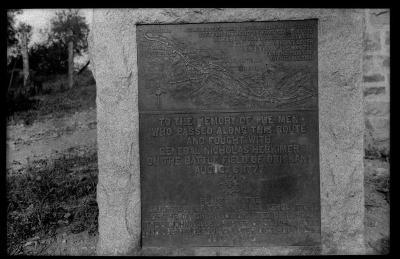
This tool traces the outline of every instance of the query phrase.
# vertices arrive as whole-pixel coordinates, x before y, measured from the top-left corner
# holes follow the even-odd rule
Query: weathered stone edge
[[[256,21],[318,18],[321,24],[334,20],[341,20],[343,15],[361,23],[359,11],[355,10],[277,9],[260,9],[254,10],[244,9],[226,10],[153,9],[149,10],[95,10],[93,18],[93,30],[99,31],[91,34],[91,38],[101,31],[111,37],[106,40],[112,44],[105,44],[102,37],[95,43],[100,43],[91,58],[93,64],[105,62],[102,66],[108,69],[95,69],[94,73],[98,84],[97,98],[99,129],[98,137],[99,149],[99,183],[98,190],[100,235],[98,250],[98,254],[125,254],[139,246],[140,237],[140,187],[138,145],[138,137],[136,48],[135,39],[135,24],[152,23],[214,22],[223,21]],[[335,176],[350,176],[362,183],[362,157],[359,153],[360,142],[357,132],[363,130],[356,118],[363,116],[356,108],[349,116],[355,120],[354,128],[346,130],[344,124],[338,127],[327,121],[331,128],[320,128],[320,144],[327,144],[328,149],[321,149],[321,190],[328,188],[327,192],[321,192],[323,221],[324,233],[329,236],[324,239],[333,245],[325,248],[325,253],[353,253],[352,251],[362,252],[362,249],[354,249],[354,242],[347,243],[347,236],[352,235],[357,245],[362,242],[360,221],[362,221],[361,211],[357,202],[363,202],[363,192],[358,185],[356,193],[338,188],[333,180]],[[320,103],[325,95],[348,99],[346,104],[356,101],[351,106],[356,106],[359,101],[358,90],[359,86],[357,69],[350,69],[354,75],[348,75],[344,70],[324,71],[320,64],[320,78]],[[349,154],[353,159],[338,172],[329,162],[335,161],[323,154],[347,154],[336,161],[340,162],[349,161]],[[111,243],[110,238],[114,238],[102,223],[115,221],[120,223],[114,226],[114,230],[121,235],[119,239]],[[344,139],[340,139],[333,146],[329,140],[343,130],[355,137],[356,141],[349,145],[349,136],[344,135]],[[352,96],[342,96],[329,86],[335,84],[343,85],[349,88]],[[349,223],[342,217],[349,217],[349,213],[354,213],[353,227],[349,230],[343,229],[342,223]],[[331,110],[320,106],[320,125],[324,124],[324,116],[329,117]],[[345,213],[334,215],[333,211],[339,208],[343,209],[346,204],[353,204],[358,209],[345,208]],[[328,193],[340,195],[333,203],[323,197]],[[117,46],[122,45],[119,50],[108,51],[116,55],[107,55],[108,46]],[[114,156],[109,156],[105,143],[114,147]],[[326,28],[320,25],[319,34],[326,35]],[[329,72],[336,72],[335,77],[343,81],[334,80]],[[328,99],[328,103],[335,105],[336,98]],[[107,207],[115,208],[115,211],[103,211]],[[357,56],[357,48],[353,48],[352,55]],[[330,57],[337,57],[338,53],[330,52]],[[90,44],[93,51],[95,48],[93,39]],[[121,113],[131,113],[131,117],[125,115],[121,117]],[[112,84],[117,88],[112,90],[108,86]],[[334,224],[326,222],[334,218]],[[113,200],[112,196],[117,196],[119,200]],[[128,144],[123,142],[127,139],[131,139]],[[333,174],[332,180],[326,177]],[[112,80],[113,75],[119,80]],[[320,38],[319,43],[325,43]],[[323,84],[326,79],[329,84]],[[122,145],[116,145],[111,140]],[[361,26],[353,23],[352,26]],[[321,89],[331,89],[326,91]]]

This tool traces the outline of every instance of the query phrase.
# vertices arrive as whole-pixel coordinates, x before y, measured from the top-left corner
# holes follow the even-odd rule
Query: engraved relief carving
[[[316,91],[311,84],[311,74],[307,67],[301,67],[291,68],[277,62],[271,62],[266,64],[265,70],[240,77],[236,76],[233,72],[226,68],[205,57],[214,55],[204,55],[205,49],[202,50],[203,56],[193,51],[188,51],[186,46],[175,39],[171,39],[161,35],[149,33],[145,33],[144,38],[148,41],[153,43],[159,48],[163,48],[171,64],[172,73],[170,74],[166,85],[156,90],[155,95],[160,91],[164,91],[176,99],[189,98],[195,103],[201,105],[208,105],[214,102],[222,102],[230,106],[241,106],[245,107],[250,103],[254,106],[262,107],[266,104],[273,105],[277,107],[300,104],[307,102],[310,98],[316,96]],[[223,55],[218,59],[224,59]]]

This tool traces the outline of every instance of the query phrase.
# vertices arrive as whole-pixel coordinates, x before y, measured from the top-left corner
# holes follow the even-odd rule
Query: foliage
[[[84,17],[80,15],[79,10],[68,9],[56,12],[55,16],[51,19],[49,28],[43,32],[47,35],[47,40],[41,43],[36,43],[29,49],[30,83],[40,86],[49,75],[55,75],[66,74],[68,70],[68,41],[73,40],[75,53],[79,55],[87,49],[87,37],[89,29]],[[17,85],[13,88],[21,88],[21,80],[18,80],[18,72],[12,74],[11,71],[22,69],[22,60],[20,48],[21,44],[21,36],[24,32],[27,36],[27,44],[30,40],[32,35],[32,26],[21,22],[17,28],[15,25],[15,14],[22,12],[15,10],[8,10],[8,41],[14,44],[11,48],[7,50],[8,56],[7,62],[8,82],[11,82],[11,75],[13,75],[13,85]],[[21,103],[28,103],[26,99],[19,96],[17,101]],[[21,89],[25,92],[29,92],[29,89]],[[26,107],[24,104],[22,107]]]
[[[18,76],[18,70],[22,70],[23,66],[22,53],[22,35],[24,34],[26,37],[26,44],[28,45],[31,39],[32,35],[32,26],[22,22],[14,29],[15,34],[14,35],[15,40],[14,44],[11,48],[13,49],[13,53],[8,52],[7,61],[7,83],[13,83],[13,85],[18,84],[17,86],[20,87],[23,82],[17,78]],[[14,73],[12,82],[10,82],[12,73]]]
[[[35,71],[37,74],[45,76],[46,75],[63,74],[67,73],[68,69],[68,56],[67,47],[58,43],[54,43],[49,45],[37,44],[33,45],[29,52],[29,56],[30,68]]]
[[[17,28],[16,29],[16,34],[18,38],[19,44],[19,48],[21,48],[22,40],[22,34],[25,33],[26,35],[26,44],[28,45],[31,39],[32,35],[32,26],[23,22],[22,22],[20,23],[19,23]]]
[[[56,159],[53,164],[48,164],[46,160],[35,161],[35,164],[29,164],[27,170],[21,174],[13,174],[7,175],[7,250],[8,254],[20,254],[25,240],[34,236],[46,235],[50,235],[54,233],[56,228],[61,225],[65,225],[69,226],[72,233],[87,230],[91,233],[97,232],[97,218],[98,212],[96,198],[97,172],[97,153],[93,151],[80,155],[76,155],[76,152],[71,152],[66,156],[64,155]]]
[[[11,91],[6,101],[7,101],[7,114],[9,122],[17,123],[22,120],[24,124],[29,124],[34,121],[44,119],[49,115],[60,117],[66,114],[73,114],[74,112],[96,107],[95,106],[96,90],[95,82],[91,71],[87,70],[74,77],[75,87],[71,89],[67,90],[67,75],[56,75],[48,76],[43,84],[43,89],[42,94],[39,98],[31,97],[20,94],[13,95]]]
[[[79,10],[64,10],[56,12],[55,17],[52,18],[50,22],[50,28],[41,32],[47,36],[47,40],[43,42],[33,44],[29,51],[29,57],[30,69],[34,71],[36,76],[44,76],[60,74],[65,74],[68,70],[68,41],[71,40],[74,42],[74,50],[76,54],[80,54],[87,49],[87,37],[89,29],[84,17],[79,14]],[[28,31],[28,41],[30,38],[32,29],[29,25],[21,23],[19,27],[16,30],[17,32]],[[17,56],[10,63],[8,70],[11,70],[11,64],[15,64],[12,62],[21,58]],[[22,66],[19,61],[17,64]]]
[[[18,14],[22,13],[22,10],[16,9],[11,9],[7,10],[7,66],[11,65],[14,66],[16,62],[12,63],[12,57],[18,54],[17,46],[18,40],[17,36],[17,32],[15,22],[15,16]]]
[[[89,30],[88,24],[86,22],[84,17],[79,14],[79,10],[75,9],[69,9],[56,12],[56,16],[51,19],[51,26],[49,31],[47,32],[48,36],[48,40],[49,44],[56,44],[62,48],[66,48],[69,41],[73,40],[74,50],[75,53],[80,54],[87,49],[88,45],[87,42],[87,38]]]
[[[22,10],[16,9],[11,9],[7,10],[7,46],[9,47],[17,43],[18,41],[16,37],[17,32],[15,26],[15,16],[18,14],[22,13]]]

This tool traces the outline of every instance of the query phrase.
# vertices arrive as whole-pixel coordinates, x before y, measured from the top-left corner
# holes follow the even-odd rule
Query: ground
[[[77,82],[72,90],[63,89],[62,85],[66,85],[64,78],[48,83],[42,94],[28,99],[19,97],[13,100],[7,99],[8,114],[6,147],[7,157],[6,163],[7,173],[7,253],[11,255],[94,255],[97,233],[97,219],[98,211],[96,199],[97,170],[97,151],[96,108],[95,102],[96,94],[96,88],[91,73],[84,72],[76,78]]]
[[[13,175],[24,174],[28,167],[40,168],[44,166],[39,161],[46,160],[48,165],[56,160],[67,156],[74,157],[85,157],[96,152],[97,145],[96,118],[96,110],[90,107],[88,110],[76,112],[73,114],[67,114],[62,117],[50,117],[43,121],[34,122],[29,126],[22,124],[8,125],[7,148],[7,171],[9,176]],[[65,222],[60,223],[55,232],[51,235],[33,236],[23,241],[22,254],[67,255],[94,255],[97,235],[89,234],[87,230],[79,233],[71,233],[71,222],[66,222],[68,225],[64,226]],[[69,168],[70,171],[78,173],[91,168],[95,168],[97,174],[97,161],[94,163],[77,163],[76,166]]]
[[[97,239],[97,212],[93,208],[97,206],[95,202],[95,189],[97,178],[97,169],[96,114],[94,96],[88,99],[83,96],[79,102],[86,104],[77,106],[73,109],[64,108],[65,112],[53,112],[41,113],[32,120],[27,125],[23,115],[10,119],[7,126],[7,178],[9,182],[9,186],[17,188],[23,183],[22,192],[26,193],[28,189],[36,186],[31,183],[37,181],[45,192],[37,197],[38,203],[34,203],[35,198],[29,197],[26,204],[21,202],[21,193],[8,189],[8,198],[17,204],[13,207],[8,209],[8,232],[12,231],[15,235],[7,234],[9,243],[7,249],[9,254],[48,255],[94,255]],[[367,250],[368,254],[386,254],[389,250],[389,162],[377,158],[373,159],[365,159],[365,226]],[[75,95],[66,93],[60,93],[56,95],[40,97],[50,111],[59,102],[67,102]],[[77,95],[83,92],[89,95],[95,95],[95,85],[75,90]],[[57,181],[63,177],[68,179],[60,187]],[[19,228],[11,228],[10,222],[17,222]],[[54,188],[58,190],[65,189],[65,193],[54,192]],[[61,199],[51,203],[51,197],[56,197]],[[27,227],[31,230],[27,235],[24,229]],[[65,201],[60,198],[64,193],[66,197]],[[25,175],[31,175],[24,183]],[[76,188],[71,192],[71,185]],[[77,193],[73,198],[72,192]],[[37,222],[35,215],[39,215]],[[91,186],[86,191],[86,186]],[[52,231],[46,231],[50,227]]]

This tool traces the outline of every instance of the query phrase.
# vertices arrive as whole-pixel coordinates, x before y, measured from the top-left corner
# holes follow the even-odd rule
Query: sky
[[[23,22],[32,26],[33,33],[30,45],[36,42],[40,42],[42,39],[40,32],[39,34],[40,29],[43,29],[50,26],[50,19],[54,16],[56,11],[63,10],[61,9],[22,9],[22,14],[16,15],[16,19],[17,25],[19,22]],[[85,17],[90,29],[92,18],[92,9],[80,9],[81,15]]]

